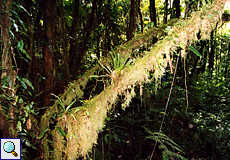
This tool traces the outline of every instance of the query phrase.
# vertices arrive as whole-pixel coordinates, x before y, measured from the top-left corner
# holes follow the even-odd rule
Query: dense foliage
[[[0,2],[1,52],[0,138],[21,138],[22,146],[22,159],[157,159],[230,159],[230,145],[229,135],[230,123],[229,119],[230,109],[230,67],[230,31],[228,27],[229,15],[229,7],[224,10],[212,10],[214,4],[221,6],[224,2],[195,0],[189,1],[137,0],[119,1],[105,0],[56,0],[45,1],[41,0],[4,0]],[[205,23],[198,28],[193,27],[200,23]],[[217,19],[216,15],[221,15],[221,19]],[[190,24],[192,17],[195,24]],[[154,52],[164,52],[159,54]]]

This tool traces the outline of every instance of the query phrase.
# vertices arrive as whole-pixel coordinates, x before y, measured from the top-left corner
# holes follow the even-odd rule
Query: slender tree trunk
[[[96,17],[97,23],[96,21],[97,24],[95,25],[99,28],[100,28],[99,25],[100,25],[102,21],[101,10],[102,4],[102,0],[98,0],[98,5],[96,13]],[[97,41],[96,54],[98,59],[100,60],[100,44],[101,30],[99,30],[101,29],[97,30]]]
[[[200,69],[202,74],[203,72],[204,74],[205,70],[207,61],[207,52],[208,48],[205,49],[206,44],[208,44],[208,42],[206,41],[204,41],[204,52],[202,65]]]
[[[175,18],[180,18],[181,13],[180,8],[180,0],[174,0],[173,3],[174,13],[175,11],[174,16],[175,14]]]
[[[189,13],[191,9],[191,4],[189,3],[193,3],[188,0],[185,0],[186,9],[185,10],[185,17],[188,17],[190,14]]]
[[[103,56],[106,57],[107,57],[107,55],[109,51],[110,50],[111,50],[110,46],[111,42],[110,32],[111,28],[111,22],[110,24],[111,19],[110,21],[111,10],[110,6],[111,0],[108,0],[107,4],[105,4],[109,7],[105,10],[105,34],[103,38]]]
[[[229,64],[227,63],[230,62],[230,41],[228,45],[229,45],[228,53],[227,57],[225,61],[225,64]],[[225,75],[224,73],[224,76],[226,79],[229,73],[229,65],[226,65],[224,71]]]
[[[65,26],[66,22],[65,24],[64,13],[63,4],[63,0],[61,0],[59,1],[60,9],[60,17],[61,17],[59,21],[60,26],[61,24],[62,42],[63,56],[66,69],[66,71],[67,83],[70,79],[70,77],[69,64],[68,66],[69,59],[67,51],[66,40],[66,35],[67,35]]]
[[[141,26],[141,33],[143,33],[144,24],[143,19],[143,18],[140,7],[140,0],[137,0],[137,8],[140,20]]]
[[[94,21],[94,19],[96,8],[96,4],[97,0],[93,0],[93,4],[91,14],[90,12],[89,17],[83,31],[83,33],[85,33],[82,38],[82,41],[80,45],[81,49],[80,47],[80,53],[79,53],[77,58],[76,60],[77,64],[76,65],[75,70],[78,71],[81,65],[81,62],[84,54],[86,53],[87,49],[88,42],[90,34],[91,33]]]
[[[78,40],[77,42],[77,36],[79,32],[80,21],[79,14],[79,8],[80,4],[79,0],[75,0],[74,11],[73,15],[73,19],[71,29],[71,34],[70,45],[69,58],[70,56],[69,68],[73,71],[77,71],[73,68],[75,68],[77,62],[76,59],[77,55],[76,53]]]
[[[51,95],[49,94],[49,90],[54,84],[55,71],[54,44],[56,43],[54,37],[56,20],[55,17],[56,7],[57,1],[55,0],[50,0],[48,1],[44,1],[44,22],[45,40],[44,38],[45,43],[43,47],[43,55],[44,59],[43,61],[44,75],[46,79],[44,81],[44,87],[45,92],[43,97],[42,98],[42,106],[46,106],[50,104]]]
[[[214,29],[211,33],[211,41],[210,39],[211,50],[209,54],[209,70],[213,69],[214,63],[214,53],[215,49],[214,36]]]
[[[136,17],[135,4],[135,0],[131,0],[131,7],[130,14],[130,18],[127,34],[127,41],[131,40],[134,36],[134,34],[136,26]]]
[[[12,61],[12,56],[14,56],[13,48],[11,45],[11,43],[9,31],[11,30],[10,15],[10,9],[12,2],[11,0],[1,0],[0,3],[0,16],[1,36],[1,41],[3,45],[2,48],[1,67],[2,71],[1,76],[1,85],[5,86],[4,90],[10,97],[14,99],[15,97],[16,89],[15,84],[17,73],[12,67],[14,65]],[[6,135],[9,136],[15,137],[14,132],[16,128],[15,113],[15,109],[14,105],[16,105],[16,101],[11,102],[13,103],[9,103],[9,113],[8,111],[9,118],[8,122],[10,123],[10,128],[6,128],[4,129],[8,130],[11,135]],[[1,120],[0,121],[1,123],[7,123],[5,120],[5,122]],[[3,127],[7,127],[7,124],[5,124]],[[16,61],[15,64],[16,66]]]
[[[165,5],[164,18],[163,23],[166,24],[167,23],[168,15],[168,0],[165,0]]]
[[[150,7],[149,5],[150,11],[150,16],[151,22],[154,22],[154,26],[157,26],[156,13],[155,0],[150,0]]]

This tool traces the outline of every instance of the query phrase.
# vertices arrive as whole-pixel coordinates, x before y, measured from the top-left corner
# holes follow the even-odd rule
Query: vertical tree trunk
[[[163,23],[166,24],[167,23],[168,15],[168,0],[165,0],[165,5],[164,18]]]
[[[1,0],[0,3],[0,16],[1,36],[1,41],[3,44],[2,48],[1,67],[2,71],[1,76],[1,82],[5,81],[5,84],[0,84],[5,86],[4,90],[11,98],[15,98],[15,83],[17,72],[12,68],[13,64],[12,62],[13,48],[11,45],[11,43],[9,31],[11,30],[10,15],[10,9],[12,2],[11,0]],[[8,114],[10,119],[8,121],[10,124],[10,128],[7,128],[10,134],[11,133],[13,134],[11,135],[7,135],[14,137],[13,132],[14,132],[16,127],[15,116],[15,109],[14,105],[16,104],[15,100],[13,103],[9,103],[9,110]],[[7,126],[7,124],[6,124],[2,127]],[[0,122],[3,123],[3,121]],[[6,120],[5,123],[7,123]]]
[[[96,10],[97,10],[96,13],[96,26],[99,28],[100,23],[101,25],[102,19],[101,13],[102,7],[102,3],[103,5],[102,0],[98,0],[98,6]],[[98,59],[100,60],[100,44],[101,30],[99,29],[97,31],[97,35],[96,40],[97,38],[96,54]]]
[[[230,41],[228,45],[229,46],[228,50],[228,54],[226,59],[224,63],[227,64],[230,62]],[[226,65],[224,71],[225,75],[224,73],[224,76],[226,79],[229,73],[229,65]]]
[[[211,33],[211,41],[210,39],[211,50],[209,54],[209,70],[213,69],[214,63],[214,55],[215,49],[214,34],[214,29]]]
[[[77,35],[79,32],[80,21],[79,16],[79,8],[80,4],[79,0],[75,0],[74,11],[73,15],[73,19],[71,28],[71,32],[70,47],[69,56],[70,58],[69,67],[71,70],[75,70],[74,69],[76,65],[76,60],[75,60],[77,56],[76,57],[77,53],[76,55],[77,51],[76,53],[77,45]]]
[[[127,41],[131,40],[134,36],[134,32],[136,27],[136,8],[135,10],[136,6],[135,8],[136,4],[135,6],[135,0],[131,0],[131,7],[130,14],[130,18],[127,34]]]
[[[180,18],[181,13],[180,8],[180,0],[174,0],[173,3],[174,13],[175,11],[174,15],[175,13],[175,18]]]
[[[107,4],[105,4],[109,7],[105,10],[105,34],[103,38],[103,49],[102,53],[104,57],[106,57],[109,51],[110,50],[111,50],[110,46],[111,42],[110,33],[111,28],[110,30],[111,25],[110,20],[111,22],[110,18],[111,19],[110,17],[111,13],[111,5],[110,7],[111,0],[108,0]]]
[[[185,17],[188,17],[189,16],[189,12],[191,9],[190,1],[189,0],[185,0],[186,9],[185,10]]]
[[[44,0],[44,26],[45,36],[43,50],[43,54],[44,62],[43,60],[44,75],[46,79],[44,81],[44,87],[45,93],[43,97],[42,98],[42,106],[46,106],[50,104],[50,100],[51,96],[50,95],[49,90],[54,84],[55,71],[54,44],[56,43],[54,38],[56,19],[55,20],[56,4],[56,0],[50,0],[48,1]]]
[[[82,42],[80,44],[80,51],[76,60],[77,63],[75,68],[73,68],[77,71],[78,71],[81,65],[81,62],[84,54],[86,53],[87,49],[88,42],[90,34],[91,33],[94,21],[94,19],[96,8],[97,7],[96,4],[97,0],[93,0],[92,5],[92,10],[90,14],[89,13],[89,17],[85,26],[83,32],[84,33],[82,37],[81,36]]]
[[[207,61],[207,52],[208,48],[205,49],[206,44],[210,44],[209,43],[208,41],[204,41],[204,52],[202,65],[200,69],[202,74],[203,72],[204,74],[205,70]]]
[[[141,26],[141,33],[143,33],[144,24],[142,15],[140,7],[140,0],[137,0],[137,8],[140,20]]]
[[[68,62],[69,59],[67,51],[66,40],[66,35],[67,35],[65,26],[66,22],[65,24],[64,12],[63,5],[63,0],[59,0],[60,12],[60,18],[59,23],[61,26],[62,44],[63,54],[64,62],[66,67],[66,71],[67,83],[70,79],[70,74]]]
[[[154,22],[154,26],[157,26],[156,13],[155,0],[150,0],[150,7],[149,5],[150,11],[150,16],[151,22]]]

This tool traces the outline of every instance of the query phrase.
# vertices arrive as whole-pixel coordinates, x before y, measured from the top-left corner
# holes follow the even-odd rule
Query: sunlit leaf
[[[181,43],[180,42],[179,47],[184,50],[185,48],[185,46]]]
[[[47,129],[44,130],[40,133],[39,138],[39,139],[43,138],[43,137],[47,131],[49,131],[48,127]]]
[[[28,14],[29,17],[30,15],[26,9],[21,5],[19,3],[18,7],[20,8]]]
[[[202,58],[202,56],[197,49],[189,45],[188,48],[194,53],[201,58]]]
[[[17,126],[18,131],[21,132],[22,130],[22,126],[21,121],[18,121]]]

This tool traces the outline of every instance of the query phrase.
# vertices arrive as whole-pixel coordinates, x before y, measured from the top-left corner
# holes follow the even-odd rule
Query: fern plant
[[[162,133],[156,132],[152,132],[146,128],[145,127],[146,132],[150,133],[148,134],[150,135],[145,138],[150,139],[151,139],[155,141],[159,144],[158,147],[161,151],[162,149],[162,160],[176,159],[187,160],[186,158],[179,154],[180,153],[185,154],[181,147],[177,144],[171,139],[169,137]],[[172,151],[168,148],[170,148],[174,151]],[[158,136],[159,134],[159,138]]]

